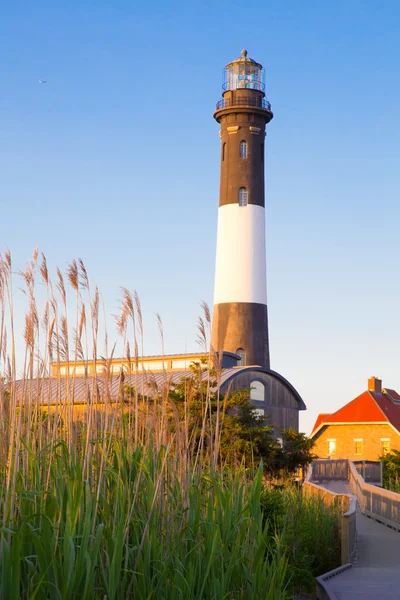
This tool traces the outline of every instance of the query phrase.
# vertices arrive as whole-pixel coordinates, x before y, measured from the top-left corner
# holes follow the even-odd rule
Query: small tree
[[[185,415],[189,429],[190,437],[195,446],[201,442],[206,455],[211,456],[214,449],[213,444],[219,443],[219,460],[222,465],[233,467],[243,463],[248,466],[257,466],[262,460],[266,474],[275,477],[292,475],[299,467],[305,467],[316,458],[312,451],[314,442],[301,433],[291,429],[281,432],[282,444],[274,436],[273,427],[266,422],[268,418],[258,415],[250,399],[250,390],[242,390],[218,396],[216,389],[217,379],[214,371],[210,370],[207,377],[203,377],[204,369],[199,362],[191,366],[192,373],[173,386],[170,397],[177,407],[182,417]],[[220,431],[215,433],[218,426]],[[204,419],[206,409],[207,413]]]
[[[400,491],[400,451],[394,449],[379,458],[383,464],[383,487],[398,492]]]
[[[291,428],[281,431],[281,447],[277,457],[276,469],[287,475],[292,475],[297,469],[301,468],[304,470],[311,462],[317,458],[312,452],[315,442],[304,434]]]

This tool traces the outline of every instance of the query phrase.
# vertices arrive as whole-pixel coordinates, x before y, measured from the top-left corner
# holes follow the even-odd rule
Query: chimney
[[[382,380],[374,376],[368,379],[368,391],[380,394],[382,393]]]

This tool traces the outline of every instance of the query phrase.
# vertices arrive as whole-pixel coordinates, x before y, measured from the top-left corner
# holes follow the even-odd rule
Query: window
[[[125,365],[121,364],[113,364],[115,365],[111,365],[111,372],[114,374],[120,375],[122,369],[125,373],[127,371],[127,367]]]
[[[381,438],[381,455],[385,455],[386,454],[390,451],[390,438]]]
[[[354,445],[355,451],[354,449],[355,454],[362,454],[363,452],[363,439],[359,438],[355,439],[354,440]]]
[[[262,141],[261,146],[261,161],[264,162],[264,144]]]
[[[247,189],[243,187],[239,188],[238,200],[239,206],[247,206],[248,198]]]
[[[237,362],[237,366],[243,366],[245,363],[245,352],[243,348],[238,348],[235,353],[241,357],[239,361]]]
[[[330,456],[336,453],[336,439],[328,439],[328,455]]]
[[[223,162],[225,158],[225,152],[226,144],[225,141],[222,145],[222,156],[221,158]]]
[[[253,408],[253,413],[257,416],[265,417],[265,410],[260,408]]]
[[[243,159],[247,158],[247,142],[243,140],[240,143],[240,158]]]
[[[250,385],[250,400],[255,401],[264,401],[265,399],[265,387],[263,383],[259,381],[252,381]]]
[[[156,361],[154,362],[144,362],[143,364],[143,368],[147,370],[162,370],[165,365],[166,364],[162,361]]]

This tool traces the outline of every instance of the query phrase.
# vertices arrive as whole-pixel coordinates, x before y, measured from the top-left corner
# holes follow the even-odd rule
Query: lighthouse
[[[270,369],[267,303],[265,225],[265,146],[266,126],[274,116],[265,94],[264,70],[261,64],[248,57],[246,50],[242,50],[241,56],[227,65],[224,71],[222,99],[217,103],[214,117],[220,126],[221,152],[220,159],[220,185],[213,315],[211,344],[215,352],[227,351],[240,355],[240,365],[257,365]]]
[[[241,56],[225,67],[222,99],[218,102],[214,115],[220,126],[221,148],[221,172],[215,282],[215,293],[211,345],[218,355],[221,368],[218,377],[218,387],[222,394],[248,389],[253,410],[271,425],[276,436],[284,429],[299,429],[299,411],[306,409],[305,403],[293,385],[281,374],[270,369],[268,331],[266,281],[264,170],[265,128],[273,116],[270,105],[265,96],[264,72],[261,64],[249,58],[243,49]],[[71,394],[70,387],[72,381],[74,402],[87,403],[92,395],[91,389],[82,381],[89,376],[95,382],[98,405],[114,403],[117,409],[121,401],[121,377],[124,373],[124,383],[136,389],[145,389],[147,398],[157,397],[162,389],[167,397],[173,387],[189,377],[194,363],[205,369],[203,381],[208,381],[208,356],[203,352],[168,355],[137,357],[134,364],[129,357],[51,363],[52,374],[47,387],[52,391],[47,399],[48,403],[56,406],[60,401],[60,393],[52,385],[55,376],[61,380],[61,394]],[[18,389],[25,389],[26,381],[20,380]],[[36,382],[32,380],[32,390],[37,388]],[[156,390],[153,384],[156,378]]]

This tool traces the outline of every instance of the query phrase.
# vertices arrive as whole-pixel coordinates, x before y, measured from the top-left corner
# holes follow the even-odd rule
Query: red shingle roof
[[[399,401],[400,403],[400,396],[395,390],[387,388],[386,388],[382,391],[390,397],[395,401]]]
[[[400,432],[400,405],[394,403],[386,394],[383,394],[379,397],[375,395],[375,400],[378,405],[388,421]],[[395,396],[398,396],[397,392]]]
[[[313,428],[312,431],[313,433],[325,419],[331,415],[331,413],[330,413],[320,413],[317,418]]]
[[[317,433],[317,430],[330,423],[338,423],[342,424],[351,423],[374,423],[390,422],[400,433],[400,405],[392,401],[395,400],[400,400],[400,396],[393,390],[386,390],[390,393],[385,393],[379,394],[374,392],[366,391],[330,415],[320,414],[317,419],[312,432],[311,436]]]

